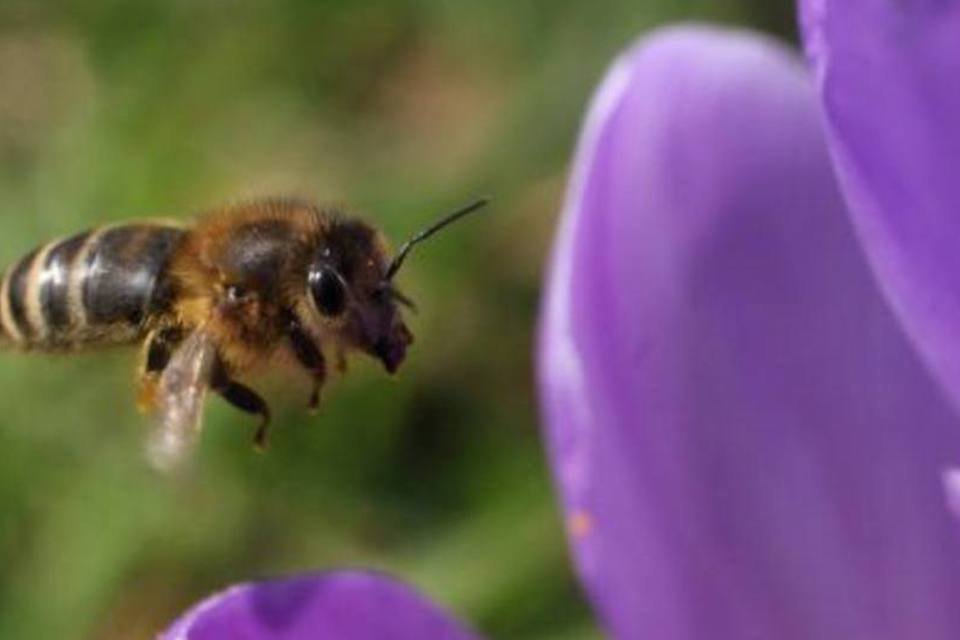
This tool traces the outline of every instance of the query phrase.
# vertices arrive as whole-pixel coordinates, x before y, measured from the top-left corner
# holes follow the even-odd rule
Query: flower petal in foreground
[[[938,374],[956,403],[960,406],[960,1],[801,0],[802,22],[807,52],[814,65],[818,91],[828,129],[828,139],[842,187],[859,232],[884,289],[931,368]]]
[[[476,640],[476,636],[467,631],[409,587],[380,575],[357,572],[340,572],[308,575],[278,581],[238,585],[211,597],[184,614],[159,640],[421,640],[425,639],[452,640]]]
[[[946,640],[960,637],[960,533],[950,515],[941,480],[960,457],[960,426],[903,334],[872,277],[835,185],[807,72],[794,52],[754,34],[685,27],[657,33],[621,57],[599,90],[585,125],[550,268],[540,327],[538,369],[551,460],[565,509],[576,563],[601,619],[615,638],[687,640]]]

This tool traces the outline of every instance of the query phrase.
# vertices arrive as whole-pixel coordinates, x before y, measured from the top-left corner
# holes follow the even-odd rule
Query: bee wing
[[[188,455],[197,441],[200,430],[205,397],[210,385],[217,353],[216,346],[210,335],[202,329],[198,329],[186,338],[174,353],[159,380],[156,401],[155,427],[148,443],[148,457],[155,467],[164,471],[172,470]]]

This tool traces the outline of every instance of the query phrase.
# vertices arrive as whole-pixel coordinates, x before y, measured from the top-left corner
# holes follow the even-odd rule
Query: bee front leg
[[[315,410],[319,407],[320,399],[320,392],[326,378],[326,363],[322,352],[311,337],[307,334],[296,320],[291,320],[288,329],[288,334],[292,350],[298,362],[308,371],[312,378],[313,386],[308,405],[309,410]]]
[[[256,431],[253,439],[254,445],[258,450],[265,450],[268,444],[268,432],[271,419],[271,412],[266,402],[257,392],[242,384],[231,379],[224,365],[220,363],[216,366],[211,383],[211,388],[230,404],[244,412],[260,416],[261,422]]]

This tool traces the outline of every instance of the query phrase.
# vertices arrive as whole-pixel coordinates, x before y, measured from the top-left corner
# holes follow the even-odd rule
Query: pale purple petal
[[[818,91],[828,129],[828,140],[844,193],[863,242],[881,282],[910,335],[955,402],[960,406],[960,2],[949,0],[805,0],[800,2],[806,49],[814,65]]]
[[[806,71],[794,53],[758,35],[686,27],[651,36],[616,63],[596,96],[586,123],[550,268],[541,324],[538,367],[551,461],[559,485],[577,566],[603,622],[616,638],[680,640],[943,640],[960,638],[960,540],[944,494],[945,473],[958,466],[960,428],[876,288],[834,184]]]
[[[340,572],[308,575],[278,581],[238,585],[203,601],[181,617],[159,640],[422,640],[428,638],[442,640],[477,640],[475,636],[417,593],[400,583],[381,575],[357,572]]]

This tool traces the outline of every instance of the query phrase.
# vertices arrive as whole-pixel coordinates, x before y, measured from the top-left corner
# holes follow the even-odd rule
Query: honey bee
[[[487,204],[482,198],[442,218],[412,237],[391,257],[383,234],[364,220],[296,199],[270,199],[221,208],[202,216],[195,225],[138,222],[101,227],[50,243],[27,254],[4,273],[0,290],[0,343],[27,351],[60,352],[112,345],[144,344],[140,376],[140,407],[155,414],[156,427],[148,443],[151,460],[160,467],[173,467],[197,440],[206,393],[211,390],[240,410],[260,417],[253,441],[259,447],[266,446],[271,413],[267,402],[245,383],[282,351],[307,372],[313,383],[308,405],[317,408],[330,361],[343,370],[347,352],[358,351],[378,359],[390,374],[399,368],[413,339],[399,308],[414,306],[394,285],[394,279],[412,248],[442,228]]]

